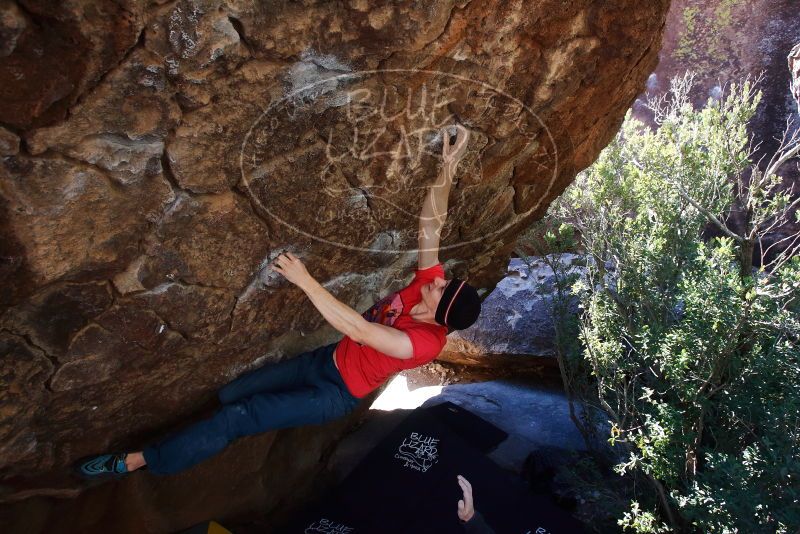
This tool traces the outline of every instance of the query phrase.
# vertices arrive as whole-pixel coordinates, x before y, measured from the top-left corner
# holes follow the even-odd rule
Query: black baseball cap
[[[481,302],[476,289],[464,281],[454,277],[444,291],[436,310],[435,317],[436,322],[453,330],[460,330],[468,328],[477,320],[481,309]]]

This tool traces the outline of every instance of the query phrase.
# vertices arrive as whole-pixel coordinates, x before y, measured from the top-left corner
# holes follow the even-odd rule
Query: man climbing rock
[[[420,214],[418,268],[412,281],[407,287],[382,299],[362,315],[338,300],[310,275],[301,261],[291,253],[281,254],[270,267],[302,289],[323,317],[344,336],[340,341],[274,364],[270,364],[245,374],[223,387],[218,394],[222,407],[210,418],[194,424],[141,451],[94,456],[77,462],[78,473],[89,478],[113,478],[144,467],[157,474],[172,474],[186,469],[221,451],[236,438],[279,429],[326,422],[349,414],[362,398],[382,384],[395,373],[428,363],[438,356],[450,331],[467,328],[474,323],[480,313],[480,300],[474,288],[459,279],[446,280],[438,255],[440,235],[447,214],[448,198],[456,168],[467,147],[469,132],[458,124],[454,142],[445,128],[441,133],[443,165],[441,178],[429,188]]]

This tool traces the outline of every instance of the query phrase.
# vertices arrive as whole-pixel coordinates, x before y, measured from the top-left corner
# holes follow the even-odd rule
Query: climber
[[[428,188],[419,219],[418,266],[411,284],[380,300],[362,315],[337,299],[310,275],[298,257],[288,252],[278,256],[269,267],[303,290],[322,316],[344,336],[340,341],[246,373],[220,389],[218,396],[222,406],[211,418],[196,423],[140,451],[99,455],[79,460],[76,465],[79,474],[89,479],[114,478],[144,467],[157,474],[172,474],[184,470],[221,451],[232,441],[243,436],[308,424],[318,424],[344,416],[354,410],[360,399],[381,385],[396,372],[425,364],[437,357],[451,331],[467,328],[477,320],[481,305],[476,289],[457,278],[445,280],[443,267],[438,258],[440,235],[447,214],[448,198],[456,168],[467,147],[470,132],[460,125],[441,130],[443,167],[440,179]]]

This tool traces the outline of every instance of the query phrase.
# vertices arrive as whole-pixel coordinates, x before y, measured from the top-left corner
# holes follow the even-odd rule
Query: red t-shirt
[[[416,321],[409,316],[410,309],[421,300],[420,287],[439,277],[444,279],[444,270],[441,263],[423,270],[416,270],[414,279],[408,286],[383,298],[362,314],[365,319],[402,330],[409,336],[413,347],[413,356],[409,359],[401,359],[388,356],[366,345],[359,344],[346,335],[336,346],[336,362],[341,375],[351,394],[357,397],[363,397],[382,384],[392,375],[402,370],[417,367],[433,360],[438,356],[446,342],[447,326]]]

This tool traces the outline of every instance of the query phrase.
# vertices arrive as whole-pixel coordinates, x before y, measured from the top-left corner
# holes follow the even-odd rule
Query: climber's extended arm
[[[367,345],[389,356],[401,359],[410,359],[413,355],[413,347],[409,337],[400,330],[368,321],[352,308],[337,299],[309,274],[302,262],[290,252],[278,256],[270,267],[303,290],[320,313],[333,328],[357,342]]]
[[[442,229],[447,215],[449,194],[456,168],[467,146],[469,133],[463,126],[458,125],[455,143],[451,145],[447,129],[442,129],[443,143],[442,153],[443,161],[441,174],[435,183],[428,188],[419,219],[419,227],[418,242],[419,246],[418,259],[418,269],[426,269],[439,263],[438,254]]]

